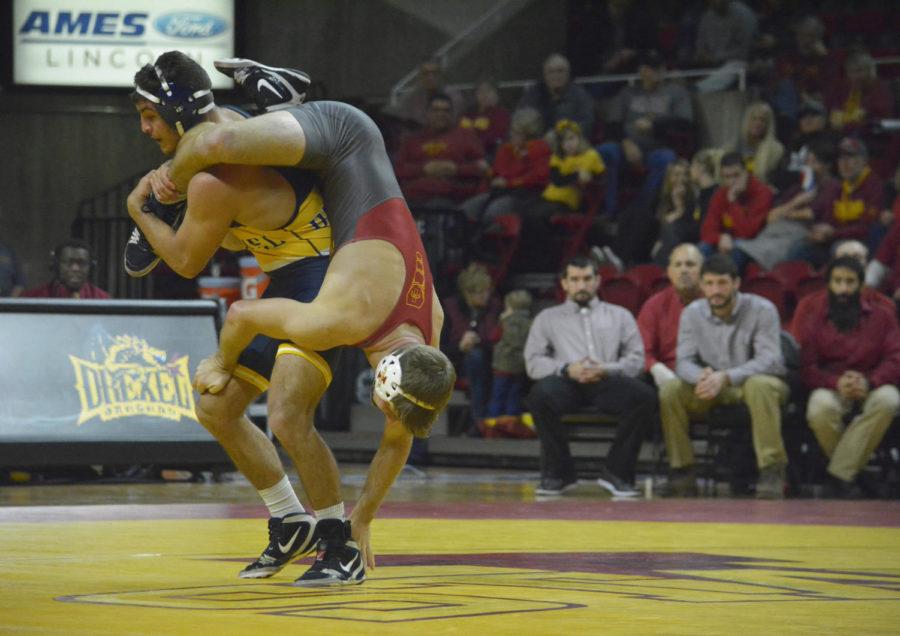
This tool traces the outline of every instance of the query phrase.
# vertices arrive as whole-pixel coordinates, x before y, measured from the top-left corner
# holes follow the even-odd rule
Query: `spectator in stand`
[[[679,321],[683,308],[703,296],[700,287],[700,273],[703,257],[695,245],[687,242],[676,247],[670,254],[667,275],[672,285],[653,295],[643,304],[637,319],[645,350],[645,368],[651,375],[659,390],[666,382],[677,380],[676,370],[676,352]]]
[[[425,126],[429,124],[429,114],[432,96],[443,95],[450,99],[452,105],[451,118],[455,122],[462,112],[464,102],[460,92],[445,85],[443,70],[439,62],[432,60],[427,60],[420,65],[417,78],[417,85],[414,89],[403,96],[396,105],[389,106],[384,110],[385,114],[398,118],[418,126]]]
[[[712,92],[726,89],[735,83],[736,77],[734,71],[745,68],[755,36],[757,28],[757,19],[753,11],[742,2],[735,0],[706,0],[707,8],[702,15],[698,26],[695,50],[695,64],[704,67],[715,66],[720,70],[696,84],[699,92]]]
[[[500,301],[493,293],[493,283],[485,266],[473,262],[457,276],[457,286],[460,294],[443,302],[447,324],[441,348],[454,364],[458,378],[467,378],[472,415],[476,422],[484,418],[491,389],[491,363],[492,337],[495,332],[502,307]]]
[[[605,165],[596,150],[589,145],[577,123],[569,120],[560,120],[554,128],[553,151],[549,164],[550,172],[550,182],[543,191],[540,201],[524,210],[521,253],[527,256],[533,266],[537,266],[539,270],[554,266],[550,259],[557,257],[553,250],[548,250],[548,238],[554,236],[548,220],[556,214],[580,211],[585,188],[605,172]]]
[[[465,213],[471,220],[488,222],[500,215],[518,213],[540,200],[541,192],[549,184],[551,149],[549,145],[542,137],[543,125],[540,114],[533,108],[524,108],[516,111],[513,115],[510,130],[510,139],[498,148],[493,165],[490,191],[476,195],[465,202],[462,207]]]
[[[508,292],[504,298],[504,309],[499,318],[498,333],[495,334],[492,363],[493,373],[490,398],[488,404],[485,429],[493,428],[502,435],[521,436],[525,431],[521,422],[523,394],[527,379],[524,355],[524,349],[532,321],[531,313],[532,297],[528,290],[521,289]],[[533,431],[527,429],[532,435]]]
[[[621,142],[609,142],[601,144],[598,149],[608,169],[606,197],[606,215],[614,219],[618,213],[619,180],[626,165],[648,171],[641,191],[645,201],[652,201],[662,182],[667,167],[676,157],[675,153],[664,144],[664,133],[667,128],[684,127],[694,120],[690,96],[685,88],[679,84],[664,81],[665,62],[656,51],[646,51],[639,58],[638,72],[641,84],[624,88],[615,100],[609,119],[623,123],[624,136]]]
[[[20,295],[24,288],[25,279],[18,260],[15,253],[12,248],[0,242],[0,297],[16,297]]]
[[[834,240],[852,238],[868,242],[882,210],[884,192],[883,181],[868,167],[868,153],[865,145],[858,138],[846,137],[838,145],[838,174],[841,180],[841,194],[812,227],[808,236],[794,244],[788,256],[789,260],[807,260],[819,268],[827,261],[830,247]]]
[[[866,242],[876,253],[879,249],[882,242],[888,233],[896,217],[900,212],[900,163],[898,163],[894,171],[893,177],[885,182],[883,202],[883,208],[878,218],[878,222],[873,224]]]
[[[894,221],[887,235],[881,243],[874,259],[868,265],[865,279],[867,285],[875,289],[880,289],[890,296],[900,309],[900,196],[894,202]]]
[[[701,287],[705,298],[693,302],[684,308],[679,321],[676,370],[678,381],[664,384],[660,391],[660,411],[665,442],[671,470],[667,495],[689,496],[697,493],[693,450],[688,432],[690,416],[703,416],[715,405],[745,403],[750,411],[753,443],[760,474],[756,490],[757,498],[784,498],[787,457],[781,434],[781,405],[785,403],[789,390],[783,379],[786,370],[780,346],[780,323],[777,308],[769,301],[757,295],[739,293],[740,279],[734,264],[726,255],[718,254],[707,259],[701,269]]]
[[[475,105],[461,117],[459,123],[460,127],[470,129],[478,136],[488,156],[493,157],[498,145],[506,139],[510,126],[510,111],[499,103],[499,93],[496,84],[487,80],[479,82],[475,90]]]
[[[577,256],[567,263],[560,276],[566,299],[563,303],[540,312],[533,322],[525,348],[525,358],[528,375],[535,383],[527,400],[541,444],[541,483],[535,494],[558,495],[576,486],[577,477],[562,416],[585,406],[593,406],[619,418],[616,438],[610,449],[598,483],[615,496],[635,496],[639,493],[633,487],[637,459],[644,436],[650,431],[656,416],[656,396],[652,388],[637,378],[643,368],[644,353],[641,338],[634,318],[627,309],[600,301],[597,296],[600,280],[594,260]]]
[[[396,161],[396,174],[404,194],[412,205],[427,203],[436,204],[459,203],[484,189],[484,181],[487,174],[488,166],[481,143],[472,131],[455,126],[450,98],[438,92],[429,99],[428,124],[422,131],[407,138],[402,145]]]
[[[836,147],[839,140],[833,132],[827,129],[827,118],[824,106],[817,102],[806,102],[799,109],[797,129],[787,146],[781,160],[780,164],[770,176],[770,184],[778,191],[793,187],[798,181],[802,173],[807,170],[806,157],[809,146],[813,141],[820,141]]]
[[[669,165],[660,195],[657,210],[659,226],[659,238],[652,252],[653,260],[660,264],[667,263],[674,248],[683,243],[695,243],[699,241],[699,234],[701,211],[696,198],[697,194],[690,179],[690,165],[686,160],[680,159]]]
[[[690,172],[691,181],[697,193],[697,199],[701,214],[700,223],[704,220],[709,208],[710,201],[719,187],[719,175],[718,168],[722,153],[716,149],[704,149],[696,152],[691,161]]]
[[[845,135],[865,133],[869,125],[875,124],[882,119],[893,117],[894,107],[892,94],[887,84],[878,78],[876,66],[871,56],[863,50],[855,50],[847,55],[845,62],[845,76],[839,78],[830,85],[826,98],[826,106],[830,114],[829,118],[831,127]]]
[[[796,340],[803,331],[808,330],[806,323],[809,317],[815,316],[827,310],[829,296],[827,288],[807,294],[800,298],[794,311],[789,330]],[[864,269],[868,265],[869,249],[862,242],[852,239],[848,239],[835,243],[833,251],[832,259],[848,257],[856,259]],[[891,311],[895,308],[892,300],[867,284],[861,289],[861,299],[869,303],[882,305]]]
[[[543,80],[531,86],[525,90],[516,108],[532,107],[541,113],[546,131],[552,131],[559,121],[568,120],[576,122],[585,136],[590,138],[594,128],[594,102],[590,94],[571,80],[569,61],[562,54],[554,53],[545,60],[543,66]]]
[[[826,494],[841,498],[855,496],[854,483],[900,409],[900,329],[893,311],[883,305],[868,301],[861,296],[864,274],[863,266],[853,257],[841,257],[832,261],[827,269],[828,301],[813,316],[807,316],[798,338],[801,348],[801,379],[811,393],[807,407],[807,420],[829,462]],[[843,418],[858,412],[846,426]]]
[[[827,79],[835,63],[828,51],[824,41],[825,27],[821,20],[815,15],[807,15],[799,20],[794,29],[794,48],[784,52],[776,61],[772,103],[778,117],[785,122],[784,131],[792,130],[794,122],[798,122],[803,116],[802,112],[804,105],[809,103],[824,104]]]
[[[776,169],[784,154],[784,146],[775,138],[775,127],[774,116],[771,108],[767,103],[759,101],[749,104],[745,110],[742,127],[742,131],[735,150],[741,154],[748,171],[761,181],[768,184],[770,176]]]
[[[48,298],[89,299],[109,299],[110,295],[105,291],[90,283],[89,279],[93,265],[93,261],[90,246],[84,241],[72,238],[65,241],[57,246],[50,254],[51,259],[50,270],[52,277],[51,281],[44,285],[22,291],[21,297]]]
[[[799,176],[793,187],[782,192],[767,217],[765,227],[754,239],[736,239],[732,257],[736,263],[743,265],[751,260],[756,262],[766,270],[770,270],[779,263],[786,260],[796,242],[808,236],[815,221],[823,217],[840,195],[842,185],[832,174],[832,166],[834,162],[835,148],[824,139],[811,142],[806,153],[807,170]]]
[[[570,120],[560,120],[554,128],[555,141],[550,162],[550,183],[541,195],[545,201],[558,205],[557,211],[577,211],[581,205],[584,187],[605,172],[606,168],[602,158],[588,143],[578,123]]]
[[[768,214],[771,208],[773,195],[771,190],[747,170],[739,153],[731,152],[723,155],[720,164],[721,185],[710,201],[709,209],[701,227],[701,242],[699,246],[704,255],[708,256],[717,251],[723,254],[731,254],[734,248],[736,239],[750,239],[755,237],[765,225]]]

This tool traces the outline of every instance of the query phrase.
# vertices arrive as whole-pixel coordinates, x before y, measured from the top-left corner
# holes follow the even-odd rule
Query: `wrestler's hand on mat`
[[[372,570],[375,568],[375,563],[374,554],[371,548],[370,541],[370,523],[361,521],[354,516],[355,510],[350,515],[352,539],[358,544],[362,559],[367,569]]]
[[[150,184],[157,201],[164,204],[172,204],[177,203],[186,198],[186,195],[180,193],[171,178],[170,173],[171,159],[150,173]]]
[[[201,362],[198,366],[194,379],[194,388],[201,394],[205,393],[216,394],[220,392],[227,384],[231,378],[233,370],[226,368],[217,353]]]

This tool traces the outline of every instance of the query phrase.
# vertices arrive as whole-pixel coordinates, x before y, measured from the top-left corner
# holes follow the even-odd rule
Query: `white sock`
[[[305,511],[287,477],[285,475],[281,480],[272,487],[257,491],[268,508],[271,516],[281,518],[293,513],[301,513]]]
[[[341,521],[345,520],[344,502],[340,502],[339,504],[320,510],[316,510],[315,513],[318,521],[325,519],[336,519]]]

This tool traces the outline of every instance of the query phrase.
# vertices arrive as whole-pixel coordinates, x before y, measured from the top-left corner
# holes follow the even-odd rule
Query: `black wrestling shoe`
[[[310,553],[315,549],[315,537],[316,519],[311,515],[305,512],[291,514],[281,518],[271,517],[268,522],[269,536],[269,544],[258,559],[240,572],[238,576],[242,578],[267,578],[277,573],[293,560]]]
[[[326,519],[319,522],[317,529],[320,538],[316,562],[292,584],[299,587],[324,587],[361,584],[365,579],[365,566],[357,543],[351,540],[350,522],[333,519]]]
[[[138,227],[134,227],[133,231],[125,247],[123,261],[125,270],[130,277],[138,278],[146,276],[158,265],[160,258],[156,254],[149,242]],[[173,204],[160,204],[151,193],[141,208],[143,212],[155,215],[176,230],[183,219],[186,206],[184,201]]]
[[[265,112],[302,104],[311,83],[310,75],[295,69],[270,67],[248,59],[240,58],[229,58],[214,61],[215,67],[222,73],[232,78],[251,98],[260,110]]]

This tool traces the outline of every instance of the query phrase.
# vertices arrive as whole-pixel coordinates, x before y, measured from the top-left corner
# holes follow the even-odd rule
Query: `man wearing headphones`
[[[90,247],[87,243],[79,239],[68,239],[56,247],[50,254],[51,260],[50,269],[53,279],[44,285],[26,290],[22,293],[20,297],[49,298],[96,299],[109,299],[110,295],[102,289],[92,284],[88,281],[93,265]]]

